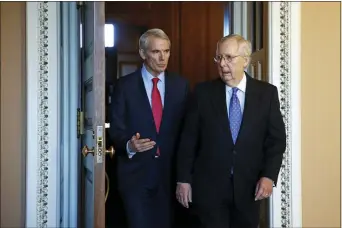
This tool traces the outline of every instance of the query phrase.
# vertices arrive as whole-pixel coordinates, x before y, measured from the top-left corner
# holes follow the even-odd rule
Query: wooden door
[[[105,58],[104,28],[105,24],[105,6],[104,2],[79,2],[79,15],[81,31],[80,50],[81,55],[80,96],[80,102],[81,106],[80,115],[80,139],[82,151],[81,168],[81,206],[80,227],[91,228],[105,227],[105,195],[106,191],[105,180],[105,154],[108,152],[114,153],[113,148],[110,152],[105,149]]]

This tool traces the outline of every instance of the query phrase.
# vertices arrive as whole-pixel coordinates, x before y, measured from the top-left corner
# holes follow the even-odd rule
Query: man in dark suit
[[[177,187],[176,194],[178,201],[186,207],[192,207],[196,212],[203,227],[210,228],[258,228],[260,201],[270,196],[273,188],[276,184],[286,145],[285,129],[279,105],[277,88],[271,84],[253,79],[244,71],[250,62],[251,48],[251,43],[239,35],[229,35],[218,42],[216,55],[214,59],[217,65],[220,78],[212,81],[202,83],[195,87],[185,122],[177,157]]]
[[[128,221],[129,227],[134,228],[166,228],[171,226],[171,202],[174,197],[173,192],[175,188],[175,178],[172,179],[173,160],[180,132],[188,93],[188,83],[184,78],[166,71],[170,53],[170,41],[167,35],[160,29],[151,29],[144,33],[139,39],[139,53],[144,62],[142,68],[118,80],[114,90],[111,107],[111,123],[109,133],[117,153],[118,171],[118,188],[123,201]]]

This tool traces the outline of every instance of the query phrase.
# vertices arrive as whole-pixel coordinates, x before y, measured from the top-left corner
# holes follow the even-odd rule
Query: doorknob
[[[90,149],[85,145],[82,149],[82,153],[85,158],[88,154],[90,154],[94,155],[94,149],[95,151],[94,147],[91,149]],[[113,157],[115,153],[114,147],[112,146],[111,145],[107,151],[106,149],[106,154],[109,154],[110,158],[114,158]]]
[[[110,158],[114,158],[113,157],[115,153],[114,147],[112,145],[111,147],[110,145],[109,150],[106,150],[106,154],[109,154]]]
[[[94,146],[91,150],[85,145],[82,149],[82,153],[85,158],[88,154],[90,154],[94,155]]]

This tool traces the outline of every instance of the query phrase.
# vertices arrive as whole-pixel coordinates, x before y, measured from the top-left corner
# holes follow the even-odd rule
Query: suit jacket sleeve
[[[109,130],[109,134],[114,145],[113,145],[115,149],[117,154],[123,156],[127,156],[126,146],[128,141],[133,136],[128,135],[126,123],[126,112],[124,90],[124,85],[121,80],[118,80],[114,88],[114,92],[112,97],[111,104],[110,112],[111,118],[111,122]]]
[[[261,177],[268,177],[274,181],[274,185],[276,185],[280,168],[282,163],[283,155],[285,151],[286,147],[286,137],[285,128],[282,116],[280,111],[280,107],[277,88],[273,87],[274,89],[272,95],[270,108],[269,112],[269,120],[266,139],[265,142],[265,155],[264,166]]]
[[[195,91],[189,94],[187,99],[185,119],[182,132],[181,134],[179,148],[177,154],[177,182],[184,183],[191,183],[192,170],[196,152],[199,135],[199,114],[197,98],[196,93],[196,88]]]

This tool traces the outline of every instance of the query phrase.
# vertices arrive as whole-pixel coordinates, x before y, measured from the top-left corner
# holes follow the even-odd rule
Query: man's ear
[[[145,53],[143,49],[139,49],[139,53],[141,58],[144,60],[146,59]]]
[[[244,57],[244,68],[246,69],[249,65],[251,61],[251,57]]]

